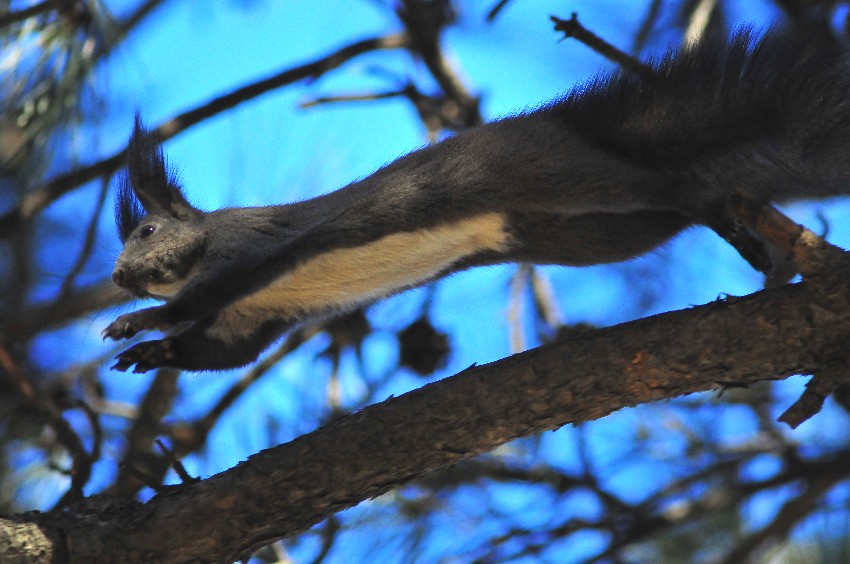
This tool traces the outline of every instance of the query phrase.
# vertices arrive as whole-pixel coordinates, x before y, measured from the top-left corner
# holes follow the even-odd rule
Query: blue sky
[[[194,127],[165,144],[168,159],[176,166],[190,199],[202,208],[279,203],[331,191],[426,143],[425,133],[408,102],[399,99],[301,109],[298,104],[319,96],[391,90],[409,77],[427,86],[426,73],[403,53],[362,56],[319,80],[274,91]],[[176,2],[155,13],[98,71],[91,87],[103,100],[100,127],[90,133],[105,157],[125,144],[136,110],[151,126],[237,87],[323,55],[348,43],[400,28],[391,13],[377,2],[261,1]],[[484,24],[483,16],[494,2],[460,2],[464,20],[445,37],[459,72],[482,98],[484,114],[490,119],[541,105],[610,65],[575,41],[559,42],[547,18],[552,11],[565,18],[575,9],[586,26],[627,50],[647,2],[552,2],[540,0],[513,0],[493,25]],[[586,268],[546,268],[566,321],[610,325],[645,315],[712,301],[720,294],[744,294],[758,290],[761,280],[724,242],[704,229],[693,229],[650,255],[625,264]],[[273,440],[284,441],[309,430],[322,417],[329,363],[313,358],[326,344],[320,337],[266,376],[222,421],[204,454],[186,459],[190,472],[204,476],[226,469]],[[453,335],[454,356],[442,376],[508,355],[507,296],[514,267],[500,266],[460,274],[439,285],[434,298],[434,324]],[[395,347],[393,332],[415,318],[427,292],[418,289],[372,307],[369,316],[379,330],[366,342],[367,372],[376,377],[393,366]],[[80,363],[112,346],[100,343],[99,332],[117,312],[110,310],[58,333],[66,344],[59,352],[55,341],[43,342],[36,352],[43,362]],[[668,409],[649,406],[623,412],[595,423],[587,432],[600,463],[620,457],[617,438]],[[180,384],[186,393],[172,418],[192,419],[237,378],[239,374],[183,375]],[[828,217],[833,242],[850,247],[848,204],[797,204],[788,208],[796,220],[818,227],[818,213]],[[89,278],[106,276],[120,246],[107,208]],[[150,377],[104,371],[101,378],[114,400],[134,401],[146,388]],[[91,209],[96,184],[51,206],[50,216],[60,220],[80,209]],[[345,397],[354,399],[363,388],[363,376],[350,354],[340,367]],[[796,435],[802,440],[839,441],[822,422],[803,425]],[[625,478],[612,471],[611,486],[628,494],[636,476],[658,474],[658,466],[648,465]],[[542,442],[559,444],[547,454],[568,464],[571,457],[556,452],[573,439],[569,429],[543,437]],[[402,373],[382,392],[397,394],[422,385],[423,379]],[[765,24],[771,16],[760,2],[736,2],[750,20]],[[741,423],[732,416],[715,422],[732,441],[739,437]],[[791,404],[803,382],[797,378],[778,388]],[[114,460],[103,461],[92,489],[109,481]],[[528,503],[525,496],[503,491],[504,505]],[[46,264],[63,264],[53,248],[43,258]],[[282,422],[270,439],[267,423],[274,418]],[[104,2],[120,14],[125,2]],[[671,453],[681,448],[671,436]],[[843,417],[829,409],[825,417]]]

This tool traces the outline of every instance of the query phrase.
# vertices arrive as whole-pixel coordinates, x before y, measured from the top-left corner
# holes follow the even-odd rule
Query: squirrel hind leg
[[[706,224],[737,250],[740,255],[756,270],[765,275],[765,289],[786,285],[799,271],[784,251],[765,238],[753,227],[749,218],[754,217],[758,209],[769,205],[736,193],[729,199]]]
[[[517,261],[578,266],[618,262],[642,255],[661,245],[681,231],[694,223],[692,219],[675,211],[644,210],[627,213],[596,213],[572,216],[550,213],[512,213],[510,219],[511,229],[520,245],[509,258]]]

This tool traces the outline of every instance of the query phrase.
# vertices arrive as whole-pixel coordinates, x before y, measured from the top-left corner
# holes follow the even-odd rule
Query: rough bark
[[[452,377],[341,418],[287,444],[258,453],[236,467],[199,482],[182,485],[143,504],[100,497],[87,499],[60,514],[29,514],[17,517],[17,522],[38,520],[48,538],[62,539],[68,556],[53,560],[76,562],[121,561],[148,562],[233,561],[272,541],[302,531],[332,514],[425,474],[496,447],[512,439],[560,427],[567,423],[594,420],[624,407],[716,388],[818,372],[850,336],[850,309],[841,275],[817,283],[801,283],[740,298],[728,298],[700,307],[659,315],[560,341],[483,366],[472,367]]]

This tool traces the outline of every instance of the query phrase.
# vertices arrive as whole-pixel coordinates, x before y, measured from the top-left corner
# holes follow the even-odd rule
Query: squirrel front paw
[[[108,338],[114,340],[128,339],[134,336],[140,331],[154,329],[164,330],[170,328],[171,324],[164,322],[159,314],[161,311],[161,307],[153,307],[126,314],[120,316],[103,330],[102,337],[104,340]]]
[[[168,365],[176,358],[173,338],[167,338],[162,340],[146,341],[137,344],[121,353],[114,358],[118,361],[110,368],[120,371],[125,372],[135,364],[134,373],[140,374],[152,369]]]

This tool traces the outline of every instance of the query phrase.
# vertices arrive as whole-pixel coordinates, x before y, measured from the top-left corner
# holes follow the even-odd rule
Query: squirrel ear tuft
[[[145,215],[145,211],[131,186],[129,178],[127,174],[122,172],[119,177],[119,181],[116,194],[115,205],[115,220],[121,242],[125,242],[133,230],[138,226]]]
[[[203,212],[192,206],[185,197],[175,174],[167,165],[159,140],[155,134],[145,128],[138,113],[135,118],[134,128],[128,145],[128,174],[130,187],[135,193],[143,208],[151,215],[167,215],[179,220],[202,216]]]

